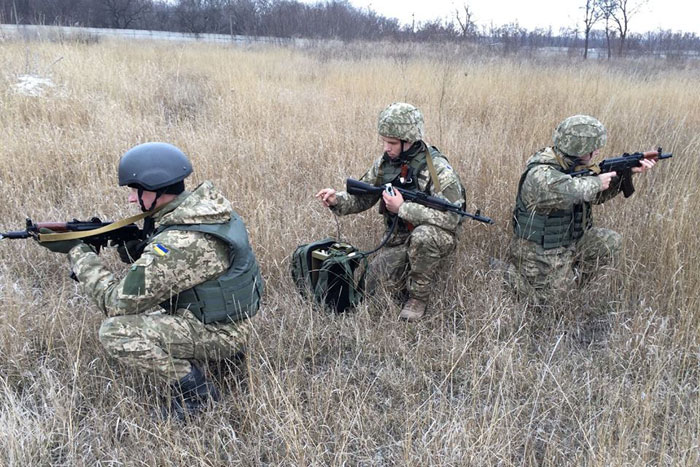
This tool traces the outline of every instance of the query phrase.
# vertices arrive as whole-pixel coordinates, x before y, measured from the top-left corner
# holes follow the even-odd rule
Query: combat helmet
[[[192,166],[186,155],[178,148],[170,144],[159,142],[151,142],[138,145],[125,152],[119,162],[118,173],[119,185],[138,189],[138,202],[143,212],[152,210],[156,205],[157,200],[164,194],[173,194],[178,195],[185,190],[184,179],[192,173]],[[145,206],[142,196],[145,190],[155,192],[156,196],[150,206]]]
[[[607,138],[607,133],[605,127],[600,121],[593,117],[585,115],[576,115],[567,118],[561,122],[553,132],[553,139],[554,147],[566,156],[573,157],[579,157],[592,152],[600,148],[606,144]]]
[[[386,108],[379,114],[378,125],[378,133],[382,136],[390,138],[394,138],[411,143],[422,140],[424,135],[424,119],[421,111],[411,104],[405,103],[393,103]]]
[[[120,186],[129,186],[157,192],[171,186],[178,184],[191,174],[193,170],[190,162],[186,155],[178,148],[170,144],[159,142],[150,142],[135,146],[126,152],[119,161],[118,176]]]

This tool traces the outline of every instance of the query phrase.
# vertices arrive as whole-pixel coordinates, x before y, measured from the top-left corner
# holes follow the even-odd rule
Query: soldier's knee
[[[612,231],[608,240],[608,247],[610,251],[612,256],[617,256],[622,248],[622,235],[617,232]]]
[[[415,252],[426,251],[437,251],[439,248],[439,243],[438,239],[439,233],[436,227],[428,225],[422,225],[416,227],[411,234],[410,241],[410,250]]]
[[[134,327],[129,325],[129,316],[118,316],[105,319],[99,328],[98,335],[99,340],[105,348],[109,350],[116,345],[121,346],[125,340],[132,336]]]

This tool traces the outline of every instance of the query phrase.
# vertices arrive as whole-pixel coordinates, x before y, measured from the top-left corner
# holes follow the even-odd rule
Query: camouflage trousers
[[[181,309],[172,314],[159,313],[127,315],[112,317],[103,321],[99,331],[99,340],[109,354],[124,363],[168,381],[178,381],[191,371],[190,359],[202,362],[215,361],[230,357],[243,349],[251,329],[249,320],[232,323],[217,323],[205,325],[187,310]]]
[[[519,296],[532,298],[536,304],[551,303],[556,300],[563,298],[572,290],[601,268],[610,265],[617,257],[621,248],[622,238],[620,234],[609,229],[591,228],[572,246],[545,250],[539,245],[521,238],[515,238],[510,247],[510,264],[506,276],[506,280]]]
[[[408,292],[408,297],[427,301],[435,288],[440,266],[441,260],[454,251],[456,244],[456,239],[454,235],[440,228],[430,225],[419,225],[410,234],[402,236],[398,235],[394,238],[371,260],[366,280],[366,289],[369,294],[373,294],[381,284],[396,295],[401,294],[404,290]]]

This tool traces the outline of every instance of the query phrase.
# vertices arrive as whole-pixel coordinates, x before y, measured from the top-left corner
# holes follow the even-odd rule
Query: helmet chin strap
[[[161,190],[158,190],[154,192],[156,196],[155,197],[149,208],[146,208],[142,196],[145,190],[144,191],[143,187],[139,187],[138,190],[138,198],[139,204],[142,210],[142,212],[146,212],[152,210],[155,206],[157,202],[161,195],[163,194]]]
[[[150,211],[154,209],[157,201],[163,193],[162,189],[154,192],[156,196],[148,209],[146,207],[142,197],[144,191],[143,187],[138,187],[138,199],[142,212],[146,212]],[[155,222],[152,216],[147,216],[144,220],[144,225],[142,233],[142,238],[147,239],[155,229]]]

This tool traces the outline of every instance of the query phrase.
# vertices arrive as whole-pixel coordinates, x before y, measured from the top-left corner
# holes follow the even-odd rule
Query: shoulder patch
[[[156,243],[153,248],[155,253],[159,255],[160,256],[166,256],[169,252],[169,251],[166,247],[159,243]]]

